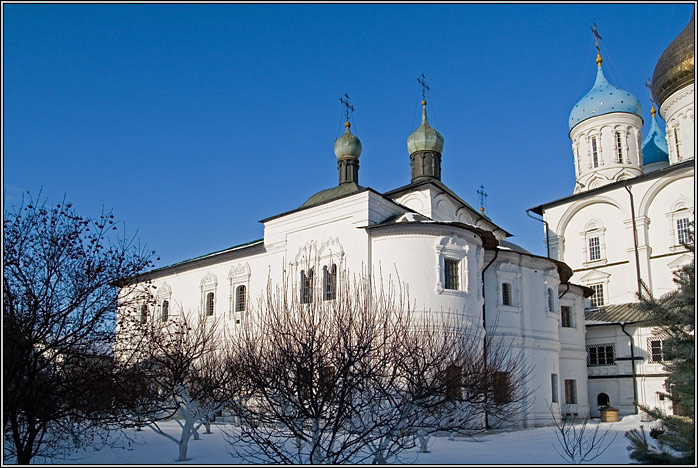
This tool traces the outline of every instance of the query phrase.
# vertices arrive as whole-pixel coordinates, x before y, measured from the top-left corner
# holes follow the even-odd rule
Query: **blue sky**
[[[526,209],[572,194],[574,173],[567,121],[573,105],[592,87],[596,71],[594,40],[590,28],[595,22],[600,32],[604,71],[611,83],[636,95],[643,105],[644,137],[650,122],[650,102],[645,84],[665,47],[687,26],[694,3],[649,4],[346,4],[342,5],[238,4],[3,4],[3,133],[3,201],[6,208],[18,204],[24,191],[58,200],[65,194],[81,214],[98,216],[103,205],[126,223],[126,231],[157,252],[162,266],[264,237],[261,219],[298,208],[312,194],[338,184],[333,144],[345,127],[339,97],[348,93],[355,108],[351,129],[362,141],[359,182],[378,191],[388,191],[411,182],[406,139],[419,124],[421,92],[417,79],[423,73],[430,87],[427,97],[430,123],[445,137],[441,180],[477,209],[479,185],[486,187],[486,215],[515,236],[508,239],[537,254],[545,255],[542,224],[526,216]]]

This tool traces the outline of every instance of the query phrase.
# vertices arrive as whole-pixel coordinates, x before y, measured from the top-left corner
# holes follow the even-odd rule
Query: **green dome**
[[[444,143],[444,137],[428,123],[426,113],[426,101],[422,101],[423,108],[421,125],[408,137],[407,144],[409,154],[411,155],[417,151],[434,151],[441,154]]]
[[[354,135],[350,133],[350,122],[345,122],[346,131],[335,141],[334,148],[334,152],[338,159],[349,158],[359,158],[362,150],[362,146],[360,140]]]

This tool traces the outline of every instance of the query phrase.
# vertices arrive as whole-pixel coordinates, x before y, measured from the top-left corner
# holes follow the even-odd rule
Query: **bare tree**
[[[18,208],[5,212],[3,258],[3,402],[4,456],[28,465],[35,457],[55,458],[65,449],[65,440],[77,445],[89,442],[91,432],[98,427],[107,430],[116,426],[118,414],[113,411],[115,403],[113,383],[112,349],[118,294],[114,282],[138,274],[152,266],[150,255],[124,236],[116,237],[117,224],[109,211],[94,219],[80,216],[65,200],[54,206],[31,197]]]
[[[348,277],[346,273],[333,283],[332,295],[328,298],[325,282],[312,281],[320,267],[311,263],[295,275],[299,283],[293,283],[285,271],[281,285],[274,287],[270,279],[256,310],[250,311],[232,335],[230,348],[237,351],[237,367],[244,390],[231,406],[241,425],[225,432],[230,452],[249,461],[284,463],[388,463],[436,431],[451,430],[464,434],[483,429],[486,394],[494,392],[485,376],[488,371],[511,370],[510,399],[496,403],[511,410],[520,399],[514,391],[517,376],[514,357],[503,359],[507,353],[493,353],[488,365],[480,345],[486,340],[482,329],[466,324],[461,313],[415,313],[405,286],[373,281],[369,276]]]
[[[130,374],[141,384],[137,386],[138,396],[130,399],[139,403],[133,410],[135,424],[146,426],[178,445],[178,462],[187,460],[188,445],[191,438],[199,439],[199,427],[208,424],[215,413],[222,409],[229,397],[226,391],[233,387],[234,368],[222,339],[221,321],[213,317],[207,317],[196,313],[187,315],[180,309],[179,313],[171,314],[165,322],[160,318],[142,320],[135,314],[136,310],[123,310],[117,349],[122,365],[131,369]],[[179,424],[181,431],[177,436],[167,433],[158,422],[172,418]]]
[[[580,419],[573,417],[563,418],[561,414],[557,414],[549,407],[553,422],[553,428],[558,442],[554,447],[557,453],[569,463],[578,464],[592,461],[602,455],[615,440],[616,434],[609,440],[607,439],[612,428],[612,423],[603,430],[598,422],[590,427],[590,419],[586,416]]]

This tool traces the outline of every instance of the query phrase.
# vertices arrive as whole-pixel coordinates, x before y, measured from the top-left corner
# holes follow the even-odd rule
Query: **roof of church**
[[[367,190],[368,189],[353,182],[347,182],[331,188],[324,190],[313,195],[305,202],[301,205],[300,209],[315,206],[347,196],[356,193]]]
[[[596,188],[581,192],[568,196],[534,207],[528,210],[540,215],[543,215],[543,210],[550,207],[589,197],[592,193],[595,195],[616,189],[631,184],[662,177],[671,172],[681,170],[688,167],[694,167],[695,159],[689,159],[652,172],[645,173],[630,179],[616,181]]]
[[[629,323],[640,322],[648,320],[651,315],[646,311],[639,308],[638,303],[627,303],[625,304],[607,305],[593,309],[589,309],[585,311],[585,321],[587,326],[594,325],[605,325],[617,323]]]
[[[405,192],[410,191],[422,185],[433,184],[448,194],[453,198],[476,214],[482,219],[486,220],[504,233],[506,237],[511,237],[512,234],[500,227],[489,218],[473,208],[473,207],[463,200],[453,191],[449,188],[440,180],[431,178],[414,182],[397,188],[384,193],[383,195],[387,197],[392,197]]]
[[[677,91],[693,82],[695,70],[694,63],[694,52],[695,34],[694,24],[695,12],[689,22],[679,35],[669,44],[660,57],[655,67],[651,82],[652,94],[660,108],[667,98]]]

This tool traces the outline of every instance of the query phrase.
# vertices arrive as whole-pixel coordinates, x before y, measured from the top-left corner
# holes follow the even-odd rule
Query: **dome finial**
[[[649,92],[649,96],[651,103],[651,108],[650,112],[652,116],[653,120],[655,118],[656,110],[654,106],[654,99],[652,93],[652,83],[651,79],[648,79],[646,83],[646,87],[648,88]]]
[[[344,97],[340,97],[339,99],[345,109],[345,117],[346,121],[344,125],[346,130],[335,142],[334,149],[335,154],[338,160],[339,180],[339,184],[351,183],[358,184],[359,157],[362,150],[362,146],[360,140],[350,132],[351,125],[349,121],[350,117],[350,112],[354,112],[354,107],[350,104],[348,94],[345,93]]]
[[[598,32],[598,30],[596,24],[594,23],[591,29],[591,30],[595,37],[595,44],[597,51],[597,55],[596,62],[598,66],[601,66],[601,64],[603,60],[600,53],[600,49],[599,40],[602,39],[602,38]]]

